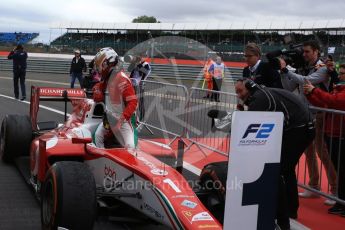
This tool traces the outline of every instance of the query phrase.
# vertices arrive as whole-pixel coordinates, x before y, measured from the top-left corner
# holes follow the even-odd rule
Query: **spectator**
[[[139,103],[138,107],[139,113],[138,119],[141,121],[144,118],[145,114],[144,98],[143,95],[144,93],[141,81],[146,80],[149,76],[151,72],[151,67],[149,63],[147,62],[141,57],[140,56],[132,57],[128,55],[127,58],[129,58],[130,64],[128,68],[128,70],[130,73],[130,78],[132,82],[132,84],[136,92],[136,93],[139,97]]]
[[[221,57],[217,56],[216,58],[216,62],[211,65],[208,71],[211,76],[212,76],[213,86],[213,90],[216,91],[220,91],[221,89],[223,79],[225,75],[225,66],[223,62],[222,61]],[[220,101],[219,96],[219,93],[212,93],[211,97],[211,101],[221,102]]]
[[[328,91],[329,85],[329,79],[326,67],[320,59],[320,45],[315,41],[308,41],[303,43],[303,55],[304,59],[307,64],[306,68],[299,70],[295,73],[286,68],[286,62],[282,59],[280,59],[280,63],[282,75],[281,78],[283,87],[291,91],[297,90],[300,97],[305,104],[309,104],[303,92],[303,85],[306,80],[308,80],[314,85],[325,91]],[[331,193],[335,194],[336,190],[336,173],[333,165],[330,159],[324,140],[322,132],[324,117],[322,113],[315,114],[316,120],[316,132],[315,139],[312,145],[307,148],[305,152],[307,165],[309,174],[309,187],[319,190],[320,189],[319,180],[319,170],[315,151],[316,151],[327,172],[327,176],[331,189]],[[308,190],[306,190],[298,195],[302,197],[318,197],[318,195],[313,193]],[[325,204],[332,205],[333,201],[326,199]]]
[[[98,72],[95,65],[94,64],[94,59],[90,61],[88,65],[89,69],[89,74],[84,77],[83,82],[83,87],[81,88],[87,89],[85,90],[90,91],[95,84],[101,81],[101,76]]]
[[[203,67],[204,83],[206,82],[207,84],[207,88],[208,90],[206,96],[203,98],[211,98],[211,94],[210,90],[213,90],[213,80],[211,75],[208,71],[210,67],[214,62],[212,58],[213,57],[209,57],[205,64],[204,69]]]
[[[329,88],[329,92],[333,91],[333,86],[339,82],[338,74],[335,67],[335,62],[334,62],[332,57],[330,56],[329,55],[325,61],[325,63],[327,68],[327,72],[330,78]]]
[[[248,107],[248,111],[277,111],[284,113],[284,120],[282,146],[281,161],[281,174],[283,178],[280,184],[279,189],[277,215],[277,222],[281,229],[290,229],[289,217],[296,219],[299,205],[298,197],[297,182],[295,170],[297,164],[304,150],[312,141],[315,134],[313,126],[311,124],[311,116],[309,111],[307,105],[302,103],[298,97],[292,93],[282,89],[263,87],[259,86],[251,80],[240,80],[235,85],[236,94]]]
[[[129,56],[128,58],[130,59],[130,64],[128,68],[129,73],[130,71],[130,77],[133,85],[136,89],[139,86],[141,81],[146,80],[149,76],[151,72],[151,67],[149,63],[147,62],[142,58],[140,56],[132,57]]]
[[[339,178],[338,179],[338,198],[345,201],[345,115],[327,113],[325,125],[326,141],[331,154],[331,158],[333,163],[337,170]],[[330,94],[314,86],[313,86],[308,80],[304,86],[304,91],[308,99],[313,105],[324,108],[340,110],[345,111],[345,64],[341,64],[339,71],[339,83],[335,85],[333,90]],[[336,203],[333,207],[328,210],[329,213],[334,214],[339,214],[345,217],[345,205],[339,204],[341,203]]]
[[[80,50],[75,50],[75,56],[72,60],[70,70],[71,79],[71,83],[70,87],[73,88],[74,88],[74,84],[77,77],[79,82],[81,88],[82,88],[83,74],[83,70],[85,73],[87,68],[86,65],[84,58],[82,58],[80,54]]]
[[[89,69],[89,74],[91,77],[93,83],[97,83],[97,82],[101,81],[101,76],[98,72],[96,66],[94,64],[94,58],[93,61],[92,59],[88,65]]]
[[[14,78],[13,76],[14,90],[14,94],[16,99],[19,99],[19,93],[18,80],[20,80],[21,93],[22,95],[21,100],[25,100],[26,98],[25,78],[26,74],[27,62],[27,57],[28,57],[27,53],[24,49],[24,47],[20,44],[9,53],[8,58],[9,59],[13,59],[13,70]]]
[[[257,44],[253,43],[248,43],[245,48],[244,53],[245,60],[248,66],[243,69],[243,78],[249,78],[259,85],[263,85],[269,87],[282,88],[282,85],[279,72],[271,67],[270,63],[262,61],[261,58],[261,51]]]

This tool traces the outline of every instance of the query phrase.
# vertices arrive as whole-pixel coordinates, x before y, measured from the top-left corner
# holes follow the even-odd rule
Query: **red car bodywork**
[[[219,223],[202,204],[184,177],[173,168],[158,160],[157,156],[163,156],[171,159],[175,158],[175,153],[170,149],[150,141],[139,140],[139,148],[135,149],[116,148],[110,149],[97,148],[94,144],[72,143],[74,138],[92,138],[95,129],[102,120],[99,114],[94,115],[96,105],[91,99],[87,99],[83,89],[40,88],[32,87],[30,113],[33,130],[37,132],[37,115],[39,108],[39,100],[50,100],[71,101],[74,110],[64,124],[35,138],[32,142],[30,154],[31,168],[31,176],[40,184],[44,181],[47,171],[52,164],[60,159],[76,159],[88,165],[95,178],[97,188],[100,192],[100,196],[104,194],[117,196],[126,192],[129,197],[119,197],[120,200],[157,221],[173,229],[223,229]],[[130,182],[143,184],[132,189],[124,188],[123,185]],[[120,188],[115,187],[121,184]]]

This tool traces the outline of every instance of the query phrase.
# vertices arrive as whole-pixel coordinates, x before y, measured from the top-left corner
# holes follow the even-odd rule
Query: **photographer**
[[[280,63],[281,77],[282,84],[284,89],[291,91],[298,90],[298,93],[304,102],[308,103],[303,93],[303,85],[305,80],[309,80],[312,84],[322,89],[323,90],[328,91],[329,83],[327,72],[327,68],[323,64],[319,57],[320,57],[320,48],[319,44],[315,41],[307,41],[303,43],[303,57],[307,65],[306,67],[298,70],[298,73],[291,71],[287,67],[285,60],[281,58],[279,59]]]
[[[284,120],[281,159],[281,172],[282,180],[280,181],[278,198],[277,217],[277,222],[281,229],[290,229],[289,217],[296,219],[299,205],[296,174],[295,169],[300,157],[305,149],[313,140],[315,133],[314,129],[311,123],[311,115],[306,104],[302,103],[297,96],[292,93],[282,89],[262,87],[250,80],[239,80],[235,85],[236,94],[248,107],[248,111],[277,111],[284,113]]]
[[[306,105],[310,105],[303,92],[303,84],[307,81],[324,91],[328,91],[329,87],[329,78],[327,68],[320,59],[320,45],[315,41],[308,41],[303,43],[303,58],[307,65],[305,68],[298,70],[299,74],[289,70],[284,59],[279,59],[282,76],[282,83],[284,88],[293,91],[297,89],[300,97]],[[314,142],[305,152],[307,165],[309,174],[309,187],[319,190],[320,189],[319,180],[319,170],[315,151],[317,152],[319,157],[327,172],[328,181],[331,188],[331,193],[335,194],[337,189],[336,186],[336,174],[335,169],[330,159],[324,140],[322,131],[324,118],[323,113],[316,113],[316,134]],[[318,197],[318,195],[307,190],[302,193],[298,194],[302,197],[308,198],[309,197]],[[326,200],[324,204],[332,204],[331,200]]]
[[[248,43],[245,48],[244,53],[245,60],[248,66],[243,69],[243,78],[249,78],[259,85],[263,85],[267,87],[282,88],[279,72],[272,67],[270,63],[265,62],[261,60],[261,51],[257,44],[253,43]]]
[[[329,151],[330,151],[332,161],[337,170],[339,176],[338,181],[338,198],[345,200],[345,150],[345,116],[340,114],[326,113],[325,122],[325,136]],[[345,111],[345,64],[340,65],[339,73],[338,84],[334,86],[334,90],[332,92],[328,93],[314,87],[310,82],[306,82],[304,86],[305,93],[309,101],[315,106],[331,109],[341,110]],[[339,214],[345,217],[345,206],[339,203],[335,203],[333,207],[328,210],[329,213],[334,214]]]
[[[25,81],[27,62],[27,58],[28,56],[26,51],[24,51],[24,47],[20,44],[9,53],[8,58],[9,59],[13,59],[13,70],[14,78],[13,76],[14,90],[14,94],[16,99],[19,99],[19,93],[18,80],[20,80],[20,84],[22,96],[21,100],[25,100],[26,98],[26,94]]]

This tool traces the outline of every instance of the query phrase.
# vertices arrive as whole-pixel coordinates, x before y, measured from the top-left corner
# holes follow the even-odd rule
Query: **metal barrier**
[[[231,129],[230,125],[222,130],[215,129],[212,123],[212,119],[208,116],[209,111],[213,110],[217,110],[229,112],[236,110],[237,98],[235,94],[223,92],[212,91],[196,88],[190,88],[189,94],[185,86],[149,81],[143,81],[143,90],[140,94],[144,101],[145,114],[141,123],[141,127],[149,127],[161,132],[153,134],[157,137],[171,140],[170,144],[176,140],[183,141],[186,146],[183,152],[189,151],[192,146],[196,146],[206,155],[205,150],[218,153],[227,156],[230,148],[229,143]],[[316,129],[317,133],[314,143],[304,152],[306,157],[302,157],[298,166],[296,169],[299,182],[299,186],[345,205],[345,125],[345,111],[340,111],[314,107],[310,107],[316,113]],[[220,102],[212,101],[204,97],[209,93],[219,93],[220,97]],[[328,186],[325,186],[325,177],[327,177]],[[318,155],[321,161],[316,160]]]
[[[149,134],[146,132],[142,132],[145,127],[150,133],[150,137],[170,139],[171,143],[179,138],[185,141],[187,147],[185,151],[188,151],[192,145],[198,146],[201,150],[206,148],[212,151],[220,153],[227,156],[229,149],[230,126],[221,130],[216,130],[212,123],[212,119],[207,115],[210,110],[217,110],[231,112],[236,109],[237,102],[237,98],[235,94],[218,91],[207,90],[196,88],[191,88],[188,94],[186,86],[145,80],[141,82],[141,87],[136,89],[139,101],[138,111],[137,111],[140,122],[138,129],[143,137]],[[208,94],[219,94],[219,102],[212,101],[208,98],[204,98]],[[151,129],[155,129],[154,133]]]
[[[316,125],[315,123],[316,135],[313,144],[306,150],[303,157],[302,157],[296,170],[299,183],[299,186],[305,188],[305,189],[345,205],[345,111],[341,111],[315,107],[311,107],[311,110],[316,113]],[[326,176],[327,182],[324,181]]]
[[[185,124],[184,119],[185,110],[188,97],[188,92],[186,87],[182,85],[163,83],[152,81],[142,81],[138,96],[140,102],[138,114],[141,119],[138,129],[141,130],[145,127],[157,138],[173,139],[170,143],[182,136]],[[150,130],[151,128],[159,132],[155,133]],[[141,132],[143,136],[146,134]]]
[[[230,126],[220,130],[215,129],[212,123],[212,119],[207,115],[210,110],[217,110],[231,112],[236,109],[237,101],[236,95],[230,93],[193,88],[188,92],[186,86],[150,81],[142,81],[142,85],[137,92],[139,100],[138,112],[140,119],[140,124],[138,128],[142,137],[149,134],[143,131],[144,127],[151,133],[150,138],[154,137],[171,140],[169,144],[178,139],[183,140],[186,146],[185,153],[195,144],[200,150],[207,149],[227,156],[229,149]],[[210,99],[204,97],[208,94],[220,94],[220,102],[211,101]]]
[[[174,79],[189,80],[202,81],[203,77],[202,66],[182,65],[172,65],[152,64],[152,72],[150,77],[154,78],[165,79]],[[57,59],[49,58],[45,59],[39,58],[30,58],[29,56],[27,63],[28,68],[27,71],[30,72],[48,73],[65,74],[69,74],[70,64],[71,60],[63,59]],[[225,81],[230,82],[234,81],[242,76],[242,68],[227,68],[227,73],[231,73],[225,76]],[[12,71],[12,61],[4,57],[0,57],[0,70],[5,71]],[[129,66],[125,63],[125,70]]]
[[[236,109],[237,101],[236,95],[229,93],[195,88],[191,88],[188,104],[185,113],[185,122],[186,124],[183,138],[189,142],[185,152],[189,150],[192,145],[197,145],[202,152],[204,147],[205,148],[218,153],[228,156],[230,132],[230,125],[221,130],[216,129],[214,126],[213,121],[208,115],[209,111],[213,110],[217,110],[231,112]],[[219,102],[212,101],[208,98],[205,98],[209,94],[219,94],[220,98]]]

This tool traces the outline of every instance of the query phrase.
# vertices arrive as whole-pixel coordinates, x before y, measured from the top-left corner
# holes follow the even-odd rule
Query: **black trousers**
[[[212,78],[213,82],[213,90],[216,91],[220,91],[222,86],[222,83],[223,79],[219,78],[221,79]],[[216,100],[214,101],[219,101],[219,93],[212,93],[211,98],[212,99]]]
[[[139,100],[138,104],[139,114],[139,121],[143,121],[143,120],[145,116],[145,111],[144,96],[144,88],[142,87],[140,87]]]
[[[313,129],[310,130],[306,127],[302,127],[300,128],[294,128],[283,133],[282,147],[281,158],[281,180],[279,185],[277,214],[277,218],[278,224],[289,225],[289,217],[296,218],[299,205],[298,195],[297,180],[295,170],[297,164],[300,158],[304,151],[309,145],[313,140],[315,136],[315,130]]]
[[[137,117],[139,121],[142,121],[144,119],[145,115],[145,111],[144,96],[144,90],[143,83],[139,83],[139,85],[137,84],[133,84],[134,89],[138,100],[138,106],[137,110],[138,114]]]
[[[326,136],[325,138],[328,148],[329,152],[331,155],[331,159],[334,166],[337,172],[338,180],[338,197],[343,200],[345,200],[345,138],[334,137],[330,137]],[[345,207],[344,205],[338,204],[339,205]]]
[[[13,79],[14,87],[14,92],[15,98],[19,99],[19,92],[18,81],[20,81],[20,85],[22,96],[22,97],[26,97],[25,79],[26,74],[26,70],[24,69],[15,69],[17,70],[13,70],[14,75]]]

